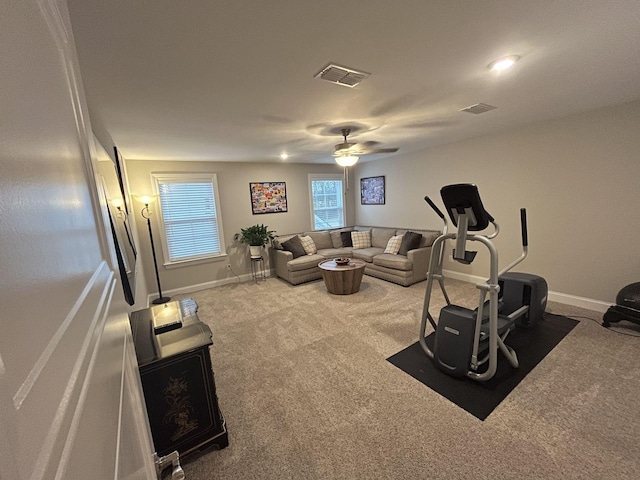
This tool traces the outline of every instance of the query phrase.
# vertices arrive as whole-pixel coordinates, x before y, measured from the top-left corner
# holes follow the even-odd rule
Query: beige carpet
[[[232,479],[473,479],[485,478],[570,479],[607,479],[640,478],[640,339],[609,332],[594,321],[582,318],[580,323],[517,387],[483,423],[386,361],[387,357],[416,342],[426,282],[405,288],[365,275],[360,292],[349,296],[328,295],[322,280],[294,287],[274,277],[260,283],[241,283],[188,294],[199,303],[199,317],[213,329],[214,343],[211,351],[220,405],[228,426],[230,446],[222,451],[210,451],[183,459],[187,480]],[[474,285],[448,280],[448,289],[452,302],[469,306],[477,299]],[[600,313],[550,303],[548,312],[601,319]],[[439,312],[440,296],[431,312]],[[628,331],[640,335],[640,330],[630,327]]]

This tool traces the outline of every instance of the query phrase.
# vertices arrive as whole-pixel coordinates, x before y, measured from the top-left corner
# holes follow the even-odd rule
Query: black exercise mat
[[[519,369],[514,369],[499,350],[498,355],[498,366],[495,376],[487,382],[478,382],[465,377],[452,377],[438,369],[433,361],[427,356],[418,342],[391,356],[386,360],[481,420],[485,420],[495,408],[518,384],[579,322],[563,316],[545,313],[544,319],[529,329],[517,328],[507,336],[506,344],[515,349],[519,362]],[[427,344],[432,348],[434,333],[427,337]]]

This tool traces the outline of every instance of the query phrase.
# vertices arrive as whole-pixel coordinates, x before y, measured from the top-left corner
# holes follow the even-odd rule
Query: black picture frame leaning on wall
[[[114,161],[116,172],[124,206],[125,214],[129,215],[130,211],[127,199],[128,197],[126,193],[123,176],[122,167],[122,158],[118,149],[117,146],[114,146]]]
[[[385,176],[378,176],[374,177],[360,178],[361,200],[361,205],[385,205]]]
[[[249,182],[252,213],[255,214],[284,213],[288,211],[286,191],[286,182]]]
[[[129,197],[126,191],[123,171],[124,167],[122,157],[118,149],[114,146],[113,170],[107,168],[103,170],[107,178],[103,177],[104,184],[103,189],[106,196],[107,211],[109,219],[109,228],[113,237],[117,261],[126,302],[130,305],[135,304],[135,293],[137,266],[137,252],[130,221],[131,206],[129,204]],[[113,200],[118,198],[123,202],[120,208],[115,206]],[[119,189],[118,195],[114,190],[110,192],[107,183]],[[104,150],[101,144],[100,149]]]

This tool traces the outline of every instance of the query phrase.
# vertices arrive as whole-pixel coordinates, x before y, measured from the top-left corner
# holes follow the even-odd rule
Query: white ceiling
[[[333,145],[342,141],[338,129],[349,125],[362,129],[348,139],[359,142],[380,141],[383,147],[400,147],[395,155],[640,98],[640,2],[636,0],[415,0],[235,0],[68,0],[84,85],[92,112],[105,127],[126,159],[146,159],[280,162],[279,153],[288,152],[291,162],[317,163],[332,162]],[[330,62],[370,72],[371,76],[353,89],[315,79],[313,75]],[[507,74],[495,75],[486,66],[498,57],[516,54],[522,58]],[[480,115],[458,112],[462,108],[482,102],[499,108]],[[383,158],[379,154],[361,159]]]

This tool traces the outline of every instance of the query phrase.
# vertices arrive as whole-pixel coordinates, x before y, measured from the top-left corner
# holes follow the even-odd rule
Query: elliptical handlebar
[[[446,217],[443,213],[431,199],[427,196],[423,198],[442,220],[444,225],[443,228],[443,234],[447,234],[448,232],[448,221]],[[443,256],[445,251],[441,251],[441,256]]]
[[[509,265],[501,270],[498,274],[498,276],[502,276],[521,262],[525,259],[528,254],[528,241],[527,222],[526,209],[521,207],[520,212],[521,222],[522,244],[523,249],[521,255]]]
[[[437,214],[442,220],[446,221],[446,217],[445,216],[442,212],[428,196],[425,196],[424,199],[431,207]]]
[[[527,247],[528,245],[527,221],[526,209],[521,207],[520,211],[521,219],[522,242],[523,247]]]

